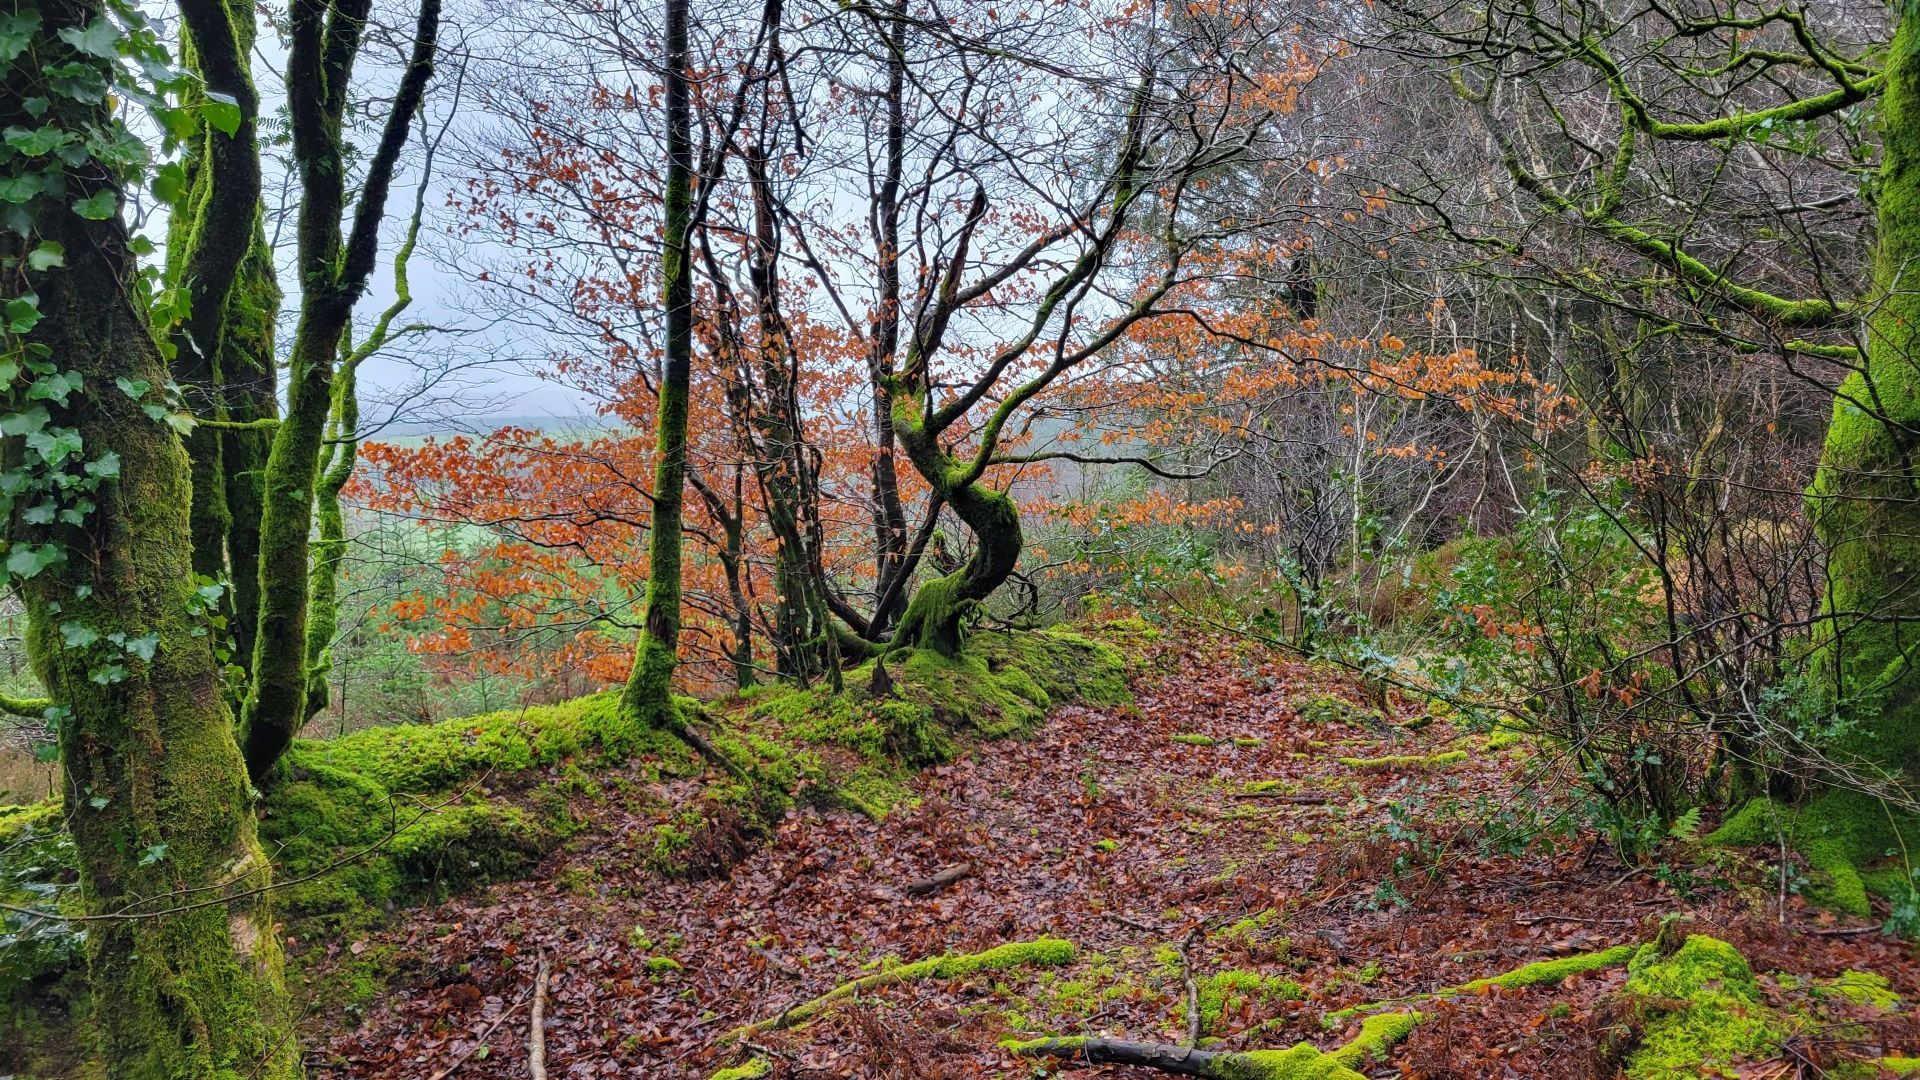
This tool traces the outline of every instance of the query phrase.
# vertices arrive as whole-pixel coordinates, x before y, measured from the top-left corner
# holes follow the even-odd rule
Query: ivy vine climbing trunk
[[[1866,321],[1865,360],[1840,386],[1823,449],[1822,462],[1809,496],[1815,526],[1828,551],[1828,576],[1819,667],[1845,715],[1856,718],[1835,745],[1845,764],[1883,774],[1875,779],[1920,783],[1920,667],[1914,655],[1920,644],[1920,467],[1920,295],[1920,55],[1920,15],[1905,7],[1887,58],[1879,112],[1883,129],[1883,160],[1879,180],[1877,247]]]
[[[690,89],[688,82],[688,0],[666,0],[664,75],[668,167],[663,200],[665,217],[662,252],[665,314],[665,346],[656,417],[656,459],[643,622],[630,675],[622,697],[626,714],[644,727],[678,726],[671,691],[681,619],[681,568],[692,345],[692,161]]]
[[[9,440],[5,464],[13,478],[8,565],[27,607],[29,652],[58,720],[64,803],[79,868],[96,1025],[109,1075],[132,1077],[241,1076],[293,1079],[301,1074],[268,894],[270,867],[257,841],[246,772],[232,732],[209,630],[210,600],[192,579],[190,464],[177,435],[146,410],[169,375],[146,312],[133,290],[140,272],[119,207],[122,186],[135,180],[103,156],[124,135],[107,100],[120,54],[158,59],[158,46],[131,31],[105,46],[89,28],[112,25],[98,0],[32,0],[15,8],[9,31],[25,30],[23,48],[0,62],[0,125],[63,132],[90,155],[77,167],[10,157],[7,172],[58,175],[0,235],[0,264],[8,265],[6,432],[26,435],[23,423],[49,438]],[[22,103],[37,98],[45,108],[30,117]]]
[[[371,0],[295,0],[288,26],[288,105],[301,195],[296,261],[303,298],[290,354],[286,413],[274,431],[264,471],[259,553],[258,604],[250,690],[243,717],[243,747],[249,772],[257,782],[266,778],[306,719],[309,696],[308,639],[311,532],[326,428],[333,409],[335,368],[355,304],[364,292],[376,260],[380,228],[396,166],[433,71],[441,9],[440,0],[420,0],[411,53],[352,211],[351,231],[342,228],[349,205],[343,125],[354,63],[362,44]]]

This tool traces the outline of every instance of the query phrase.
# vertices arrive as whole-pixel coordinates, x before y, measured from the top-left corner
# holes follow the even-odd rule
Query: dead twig
[[[1191,928],[1177,949],[1182,960],[1183,983],[1186,995],[1188,1037],[1185,1045],[1190,1048],[1196,1048],[1201,1037],[1202,1018],[1199,1003],[1199,994],[1190,951],[1206,926],[1204,922]]]
[[[1115,912],[1103,912],[1104,917],[1133,929],[1148,933],[1161,933],[1168,929],[1166,925],[1146,923]]]
[[[487,1040],[495,1030],[515,1013],[527,1002],[530,995],[525,995],[506,1009],[476,1037],[474,1044],[445,1067],[430,1076],[427,1080],[445,1080],[478,1051],[481,1046],[487,1045]]]
[[[547,1080],[544,1017],[549,985],[550,971],[548,962],[543,952],[539,959],[531,1010],[528,1047],[529,1069],[532,1080]]]

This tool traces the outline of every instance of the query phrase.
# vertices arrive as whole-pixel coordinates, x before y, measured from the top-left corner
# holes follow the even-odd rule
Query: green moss
[[[1900,1008],[1902,1001],[1899,995],[1892,991],[1888,978],[1875,973],[1849,970],[1832,979],[1815,981],[1812,991],[1816,997],[1839,999],[1853,1004],[1873,1007],[1882,1011],[1890,1011]]]
[[[1328,1013],[1324,1019],[1329,1023],[1336,1022],[1392,1005],[1452,997],[1495,989],[1514,989],[1556,985],[1570,977],[1618,967],[1629,963],[1637,953],[1639,946],[1623,945],[1603,950],[1532,963],[1495,976],[1473,980],[1466,983],[1388,1002],[1374,1002],[1349,1007]]]
[[[1302,721],[1317,725],[1378,723],[1383,719],[1378,710],[1361,707],[1333,694],[1321,693],[1296,704],[1295,709]]]
[[[1475,992],[1489,988],[1509,989],[1556,985],[1572,976],[1613,968],[1629,962],[1636,952],[1636,946],[1623,945],[1605,950],[1532,963],[1496,976],[1470,981],[1459,988],[1465,992]]]
[[[351,771],[393,792],[421,793],[445,790],[488,771],[512,772],[557,763],[595,751],[617,720],[617,698],[609,692],[553,705],[535,706],[426,724],[368,728],[330,741],[296,741],[293,753],[302,767],[324,766]],[[657,754],[697,772],[689,750],[663,735],[636,749]]]
[[[658,975],[682,971],[684,966],[675,958],[663,956],[654,956],[647,959],[645,968],[648,973]]]
[[[959,737],[999,738],[1028,730],[1042,722],[1051,706],[1073,700],[1112,706],[1129,700],[1126,659],[1110,646],[1062,629],[973,634],[960,654],[949,657],[929,648],[903,651],[846,672],[839,695],[822,688],[783,688],[745,695],[747,725],[772,727],[776,741],[850,750],[864,762],[847,775],[810,777],[849,807],[878,818],[907,796],[904,769],[948,762],[959,752]],[[872,691],[876,664],[885,664],[887,692],[877,698]]]
[[[1296,981],[1263,975],[1252,971],[1229,970],[1213,974],[1197,981],[1198,1002],[1203,1034],[1223,1034],[1222,1022],[1225,1018],[1251,1006],[1305,1000],[1305,989]]]
[[[1104,838],[1095,842],[1092,846],[1095,850],[1103,852],[1109,853],[1119,850],[1120,844],[1118,840],[1111,838]]]
[[[1701,1076],[1710,1069],[1726,1069],[1743,1059],[1764,1059],[1775,1054],[1785,1037],[1782,1020],[1762,1002],[1759,985],[1743,955],[1726,942],[1703,935],[1691,935],[1670,955],[1662,955],[1656,942],[1641,947],[1630,962],[1625,992],[1643,1008],[1644,1029],[1637,1046],[1626,1060],[1626,1074],[1633,1080],[1666,1080]]]
[[[1350,768],[1387,771],[1402,769],[1418,769],[1439,768],[1465,761],[1469,756],[1465,750],[1455,750],[1428,755],[1394,755],[1372,758],[1342,757],[1338,758],[1339,763]]]
[[[758,1080],[771,1074],[772,1066],[765,1058],[755,1057],[738,1066],[720,1069],[711,1075],[710,1080]]]
[[[816,998],[783,1011],[777,1016],[735,1029],[725,1037],[729,1040],[750,1037],[761,1032],[805,1024],[840,1001],[870,990],[922,979],[957,979],[983,972],[1028,967],[1062,966],[1074,962],[1078,951],[1071,942],[1058,938],[1042,937],[1032,941],[1008,943],[978,953],[945,955],[899,965],[884,966],[878,971],[842,984]]]
[[[1828,789],[1803,806],[1788,807],[1764,798],[1751,800],[1707,837],[1708,842],[1727,845],[1777,845],[1782,835],[1824,878],[1814,895],[1817,900],[1852,914],[1869,914],[1869,891],[1889,892],[1892,884],[1903,879],[1909,841],[1920,840],[1920,823],[1912,815],[1897,813],[1870,795],[1857,791]],[[1892,863],[1897,873],[1873,873],[1878,863]]]
[[[1207,735],[1195,733],[1177,733],[1170,736],[1170,741],[1181,744],[1203,747],[1210,747],[1217,744],[1217,740]]]
[[[1900,1075],[1920,1074],[1920,1057],[1889,1056],[1880,1059],[1877,1064],[1884,1070]]]

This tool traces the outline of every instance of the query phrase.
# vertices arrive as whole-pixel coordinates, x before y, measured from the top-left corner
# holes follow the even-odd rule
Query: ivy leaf
[[[28,524],[41,525],[51,524],[56,520],[58,505],[50,500],[25,509],[21,513],[21,519]]]
[[[96,192],[92,195],[76,201],[72,204],[73,211],[82,218],[99,221],[111,218],[118,210],[118,193],[110,187]]]
[[[50,124],[34,128],[15,125],[5,128],[4,136],[6,144],[27,157],[36,157],[49,154],[72,141],[73,135]]]
[[[145,396],[151,386],[150,381],[139,379],[131,379],[124,376],[120,376],[115,379],[116,384],[127,397],[138,400]]]
[[[103,59],[113,59],[117,53],[116,47],[122,36],[120,28],[103,16],[95,19],[84,28],[65,27],[58,30],[58,36],[80,52]]]
[[[187,178],[184,168],[178,162],[171,162],[159,168],[151,185],[151,191],[157,199],[170,205],[177,203],[186,190]]]
[[[67,399],[73,392],[82,389],[84,380],[78,371],[70,371],[63,373],[53,373],[36,380],[29,388],[27,396],[31,400],[51,400],[59,402],[63,406],[67,404]]]
[[[146,867],[158,863],[167,857],[168,845],[164,843],[159,843],[146,848],[139,859],[139,866]]]
[[[151,661],[156,653],[159,637],[157,633],[150,633],[126,640],[124,647],[129,654],[135,656],[143,661]]]
[[[120,476],[121,460],[118,454],[108,450],[84,466],[86,472],[98,479],[107,480],[116,479]]]
[[[45,184],[42,175],[38,173],[28,173],[0,179],[0,202],[23,204],[30,201],[44,190]]]
[[[27,260],[30,270],[41,272],[64,265],[64,246],[54,241],[42,241],[28,255]]]
[[[25,438],[25,444],[36,452],[50,465],[57,465],[83,450],[83,441],[78,431],[70,428],[59,427],[30,432]]]
[[[0,62],[9,62],[20,56],[26,49],[41,23],[41,17],[37,11],[29,9],[10,15],[0,16]]]
[[[29,579],[51,566],[63,560],[64,552],[54,544],[33,545],[16,543],[11,548],[6,563],[7,572],[20,579]]]
[[[50,763],[57,760],[59,751],[57,743],[51,742],[35,743],[33,752],[34,760],[42,764]]]
[[[87,800],[89,805],[96,810],[103,810],[109,805],[111,801],[108,797],[99,795],[93,795]]]
[[[92,669],[89,673],[90,681],[103,686],[116,684],[125,680],[127,676],[127,670],[124,665],[114,662]]]
[[[100,636],[97,631],[83,623],[71,620],[61,623],[60,628],[63,642],[66,648],[73,649],[85,648],[98,640]]]
[[[198,422],[191,414],[184,412],[169,412],[161,419],[176,432],[183,436],[190,434]]]
[[[241,110],[235,98],[231,95],[208,90],[206,94],[207,100],[203,106],[204,114],[208,123],[223,134],[230,136],[236,132],[242,118]]]
[[[36,405],[19,412],[0,414],[0,435],[13,436],[23,435],[44,428],[50,421],[49,414],[43,406]]]
[[[28,332],[41,320],[37,294],[28,294],[5,301],[4,313],[7,328],[11,333],[22,334]]]

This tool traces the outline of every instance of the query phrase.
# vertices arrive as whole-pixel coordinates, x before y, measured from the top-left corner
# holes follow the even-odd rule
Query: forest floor
[[[1882,974],[1908,1003],[1920,1000],[1920,967],[1910,946],[1835,920],[1774,889],[1772,876],[1741,856],[1675,841],[1653,867],[1624,868],[1598,837],[1575,830],[1541,832],[1525,850],[1500,852],[1487,823],[1515,817],[1542,822],[1574,804],[1571,787],[1527,747],[1433,723],[1411,732],[1412,705],[1384,718],[1341,676],[1218,639],[1162,640],[1146,649],[1129,708],[1061,707],[1031,735],[980,745],[915,782],[917,801],[876,822],[850,812],[798,809],[724,878],[666,881],[644,869],[640,842],[659,815],[614,773],[575,795],[587,828],[543,863],[539,878],[396,914],[389,930],[361,940],[299,943],[295,960],[327,978],[376,959],[385,989],[366,1006],[306,1019],[314,1077],[528,1077],[533,988],[543,965],[551,974],[542,1002],[546,1071],[551,1077],[705,1077],[757,1055],[776,1077],[1031,1077],[1038,1066],[1001,1048],[1008,1037],[1090,1034],[1179,1043],[1188,1037],[1191,975],[1205,1036],[1227,1049],[1341,1044],[1357,1025],[1322,1019],[1338,1008],[1429,992],[1537,961],[1651,940],[1667,915],[1739,947],[1756,970],[1830,979],[1850,969]],[[1424,1019],[1371,1075],[1607,1077],[1608,997],[1626,977],[1617,966],[1550,987],[1467,994],[1421,1005]],[[1072,962],[907,981],[850,997],[804,1024],[728,1041],[735,1026],[771,1018],[893,958],[904,962],[1045,937],[1073,942]],[[1774,1059],[1735,1067],[1724,1075],[1785,1078],[1856,1053],[1920,1052],[1909,1013],[1882,1022],[1874,1046],[1855,1046],[1862,1028],[1795,1036]],[[1458,751],[1467,757],[1358,766],[1338,760]],[[1074,1076],[1136,1076],[1125,1067],[1057,1065]],[[1793,996],[1792,978],[1763,981],[1770,999]],[[927,882],[961,864],[950,885]]]

